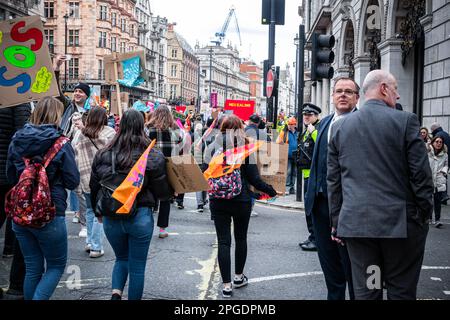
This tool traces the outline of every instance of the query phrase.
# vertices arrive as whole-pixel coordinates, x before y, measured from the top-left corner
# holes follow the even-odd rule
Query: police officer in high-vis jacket
[[[303,122],[305,126],[305,129],[299,137],[298,141],[297,160],[298,169],[302,170],[304,181],[304,196],[307,191],[308,181],[310,174],[311,161],[315,142],[317,137],[319,120],[319,114],[321,113],[321,109],[317,106],[311,103],[305,103],[303,106]],[[313,229],[311,216],[306,215],[306,219],[309,236],[305,241],[299,244],[303,251],[317,251]]]

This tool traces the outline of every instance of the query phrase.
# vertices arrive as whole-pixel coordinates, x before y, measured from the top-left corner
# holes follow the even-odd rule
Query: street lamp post
[[[297,100],[298,86],[298,74],[297,70],[298,66],[299,44],[299,36],[297,32],[295,39],[294,37],[294,43],[296,47],[296,52],[295,71],[295,84],[294,95],[295,99],[294,108],[294,112],[296,111],[298,99]]]
[[[212,86],[212,56],[213,50],[211,47],[209,50],[210,59],[209,70],[209,96],[210,106],[212,109],[212,101],[211,97],[212,89],[211,84]]]
[[[64,54],[65,52],[65,56],[67,56],[67,45],[68,47],[67,38],[67,31],[68,33],[67,21],[69,17],[70,16],[66,13],[63,17],[65,21],[65,49]],[[65,66],[64,81],[64,91],[67,91],[67,60],[66,58],[64,62]]]
[[[183,82],[184,74],[184,66],[182,63],[182,69],[180,73],[181,73],[181,101],[180,105],[183,105],[183,99],[184,101],[183,94],[183,88],[184,82],[183,84],[184,80]]]
[[[225,103],[228,97],[228,66],[226,66],[226,77],[225,92],[225,100],[224,104]]]
[[[198,60],[198,64],[197,81],[197,98],[196,109],[196,113],[200,113],[201,104],[200,97],[200,70],[201,72],[200,65],[200,60]]]
[[[297,115],[297,120],[299,132],[302,133],[303,131],[303,124],[302,113],[303,109],[304,89],[304,61],[305,39],[305,26],[302,24],[300,24],[299,29],[299,39],[298,44],[297,57],[298,61],[296,69],[296,75],[298,80],[297,91],[297,109],[296,107]],[[302,171],[297,169],[296,190],[296,201],[302,201]]]

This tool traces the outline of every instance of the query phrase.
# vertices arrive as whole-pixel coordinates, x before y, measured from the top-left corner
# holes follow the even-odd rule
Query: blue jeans
[[[60,280],[65,268],[67,260],[67,231],[64,216],[56,216],[52,221],[42,228],[38,229],[25,227],[13,223],[13,229],[19,242],[24,258],[26,269],[26,273],[24,283],[24,300],[49,300]]]
[[[289,189],[294,189],[295,187],[297,171],[297,167],[295,161],[295,159],[291,158],[288,159],[288,164],[286,182],[286,188]]]
[[[146,262],[154,225],[152,209],[148,207],[140,207],[135,216],[128,219],[112,219],[108,217],[103,217],[103,225],[106,236],[114,251],[116,258],[112,275],[112,289],[123,291],[129,273],[128,300],[137,300],[141,299],[143,294]]]
[[[86,244],[91,245],[91,250],[98,251],[103,250],[103,237],[104,233],[102,224],[98,222],[98,220],[95,216],[95,214],[91,204],[90,194],[86,193],[83,193],[86,203],[86,219],[87,233]]]
[[[71,211],[78,212],[79,210],[79,203],[77,195],[75,191],[73,190],[69,190],[70,203],[69,201],[70,209]]]

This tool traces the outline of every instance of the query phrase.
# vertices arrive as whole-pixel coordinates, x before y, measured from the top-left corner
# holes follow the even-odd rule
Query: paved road
[[[258,204],[255,209],[260,215],[251,218],[248,239],[248,256],[245,272],[251,280],[249,286],[235,291],[233,299],[259,300],[264,299],[290,300],[303,299],[326,299],[326,288],[316,252],[303,252],[298,246],[298,242],[306,236],[306,227],[303,212]],[[147,267],[144,299],[167,299],[186,300],[207,299],[211,300],[222,299],[220,294],[221,282],[217,261],[217,247],[214,227],[207,210],[203,213],[196,212],[194,193],[186,196],[184,211],[172,207],[169,232],[169,238],[159,240],[155,226]],[[78,237],[79,225],[71,223],[72,214],[68,214],[67,221],[69,236],[69,259],[67,267],[53,298],[73,300],[82,299],[109,299],[111,275],[115,255],[105,239],[105,256],[93,260],[83,251],[84,239]],[[444,207],[444,229],[430,228],[425,257],[418,290],[418,299],[450,299],[450,207]],[[0,287],[7,287],[7,270],[11,259],[0,259]],[[79,271],[81,276],[81,282],[72,281]],[[3,238],[0,239],[0,249],[3,245]]]

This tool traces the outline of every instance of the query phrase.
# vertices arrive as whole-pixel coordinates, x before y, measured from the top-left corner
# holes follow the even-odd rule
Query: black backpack
[[[125,219],[129,218],[133,216],[137,209],[136,202],[137,204],[137,198],[134,202],[130,213],[126,214],[121,213],[117,213],[117,210],[121,208],[124,205],[112,197],[112,195],[117,187],[127,178],[127,174],[121,173],[116,172],[115,168],[116,154],[114,150],[111,150],[112,163],[112,167],[111,174],[103,178],[100,182],[101,187],[97,195],[96,212],[102,215],[111,218],[121,219]]]
[[[298,144],[297,151],[297,160],[296,158],[298,168],[301,169],[310,169],[312,163],[312,159],[314,148],[315,142],[312,137],[312,134],[309,134],[304,140],[304,137],[307,131],[305,129],[305,132],[301,135],[300,140]]]

